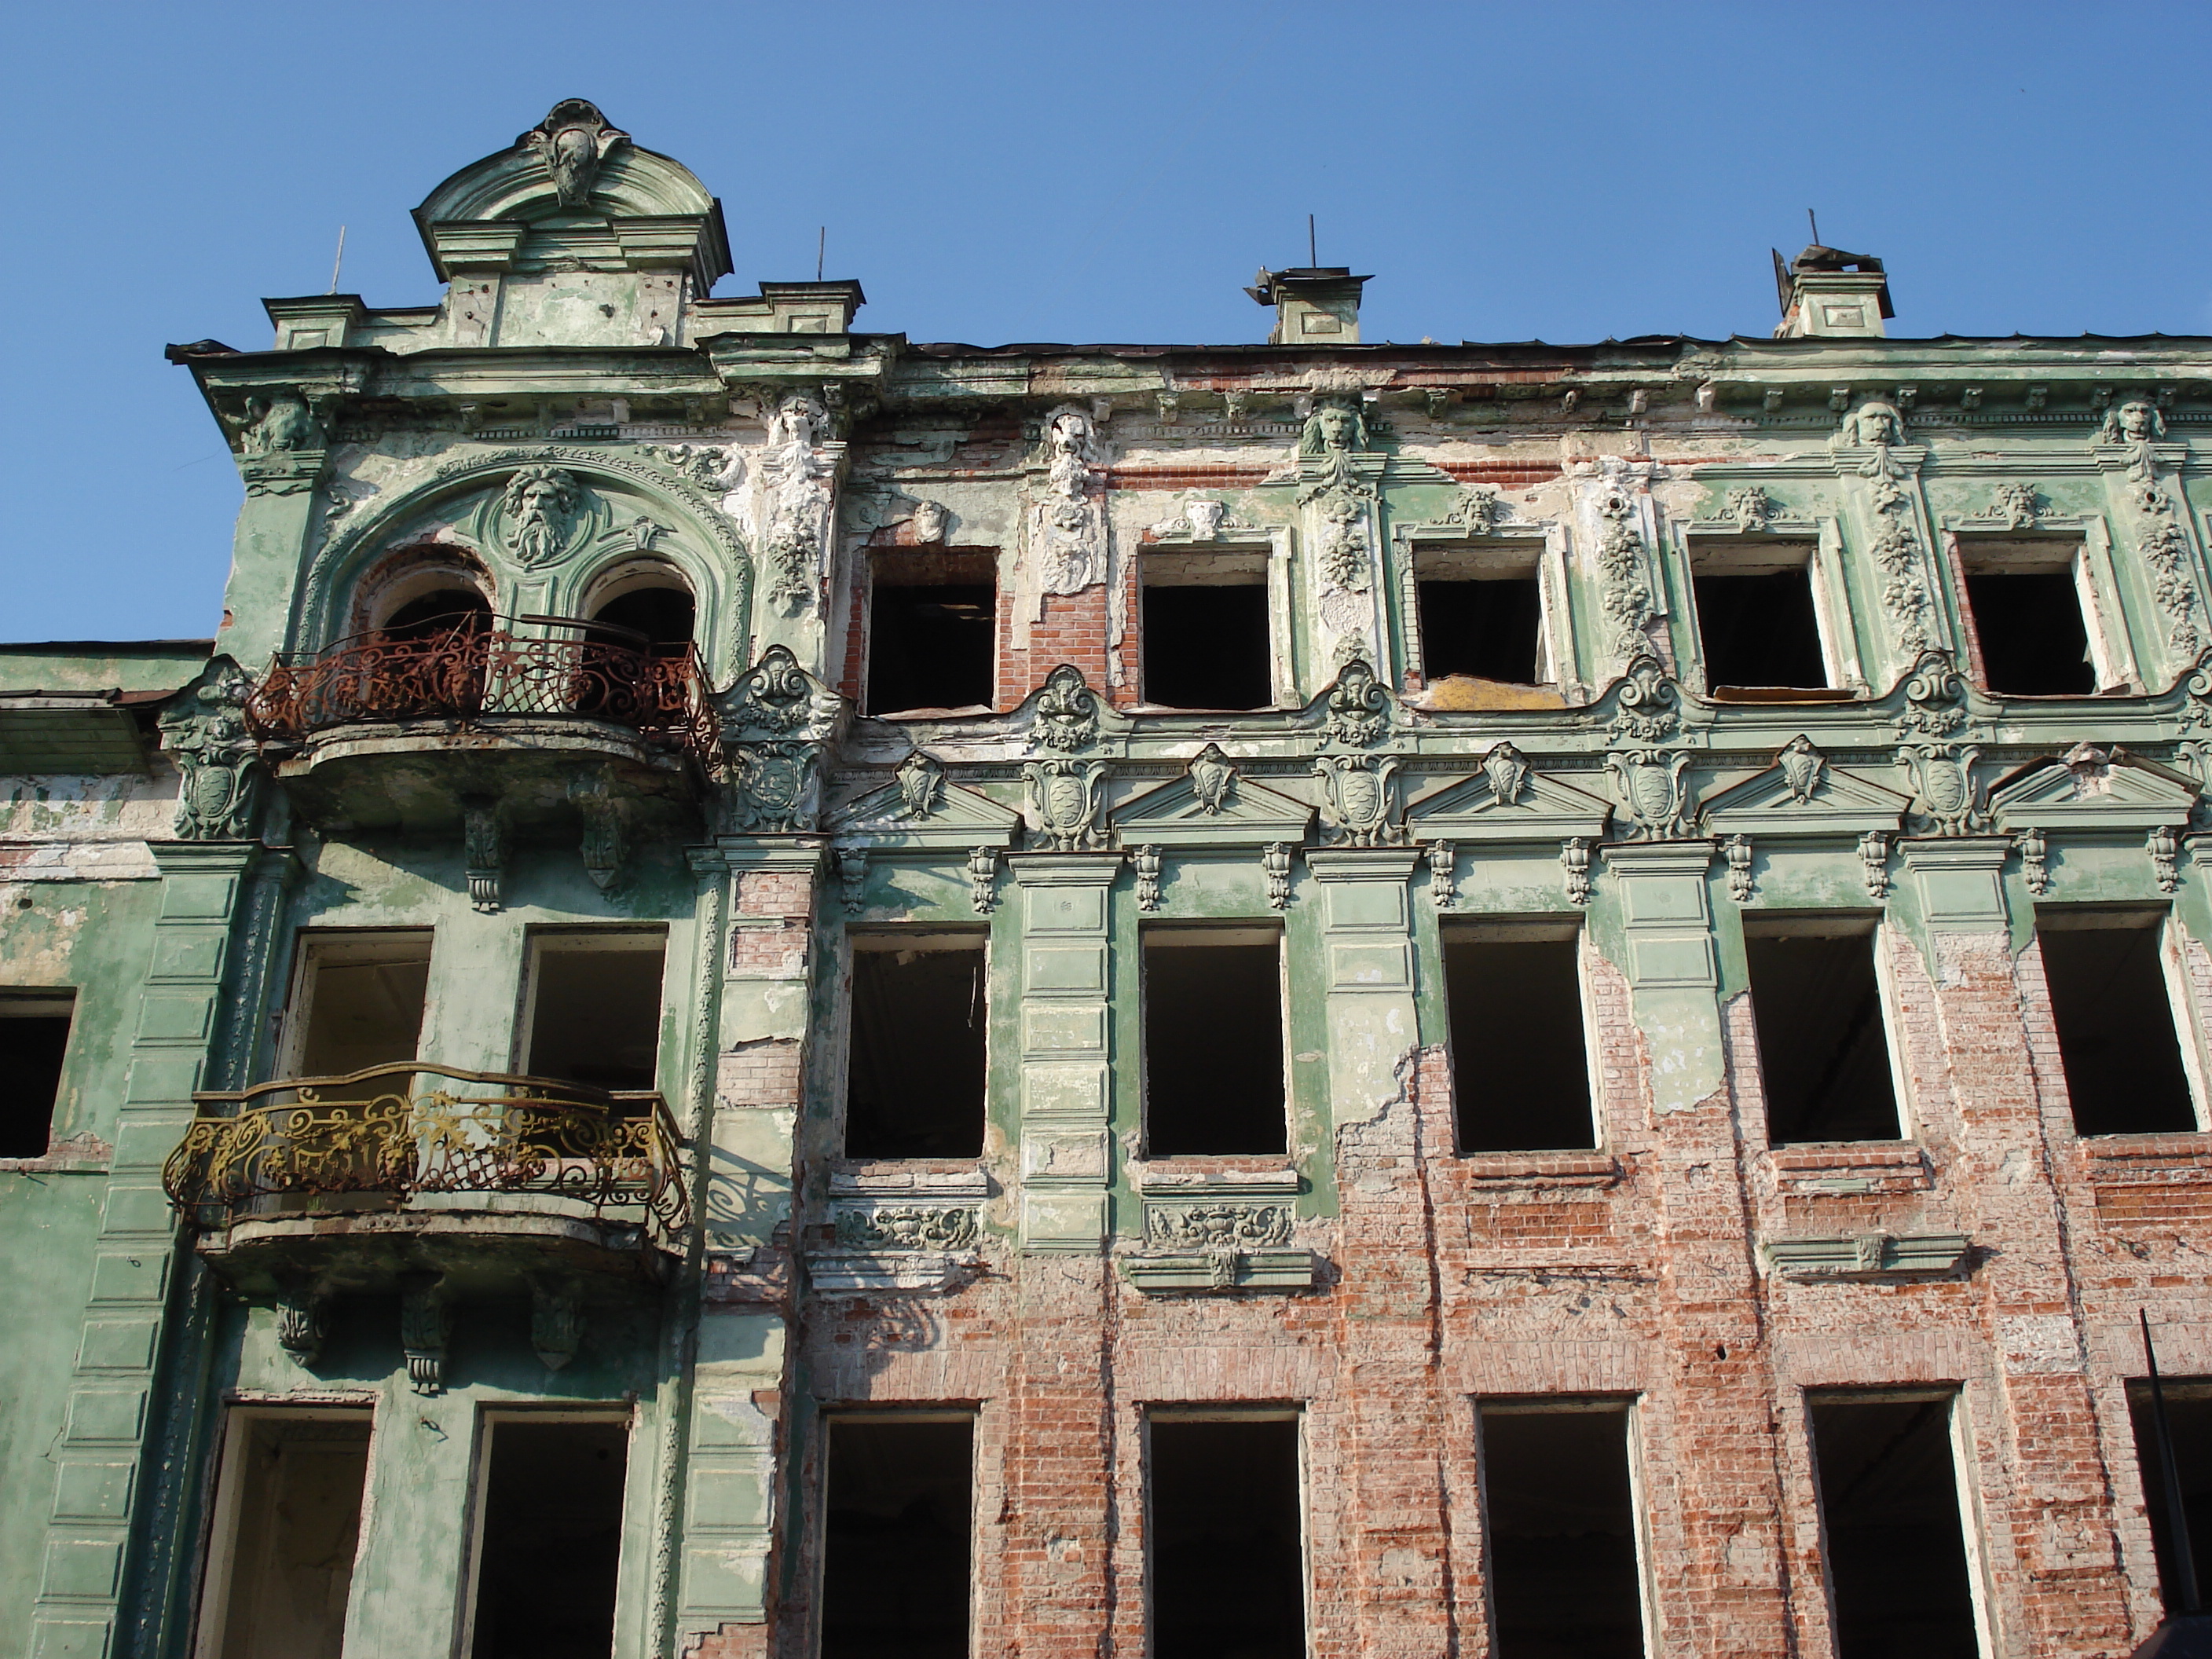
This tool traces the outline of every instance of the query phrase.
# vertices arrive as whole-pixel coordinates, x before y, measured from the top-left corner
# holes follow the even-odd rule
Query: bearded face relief
[[[566,550],[571,528],[572,514],[581,496],[580,487],[571,473],[556,466],[533,466],[522,469],[509,480],[501,504],[507,520],[507,544],[520,564],[532,569],[556,560]]]

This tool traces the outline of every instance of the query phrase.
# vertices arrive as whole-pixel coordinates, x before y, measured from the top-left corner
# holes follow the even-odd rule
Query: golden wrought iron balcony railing
[[[587,637],[519,637],[505,631],[456,628],[424,638],[371,634],[344,639],[317,653],[281,653],[248,698],[244,713],[250,732],[261,742],[301,743],[318,732],[343,726],[423,720],[478,722],[489,717],[575,718],[628,726],[656,746],[690,755],[710,769],[719,756],[708,684],[693,645],[627,645]],[[528,618],[575,630],[588,625],[560,618]]]
[[[662,1241],[680,1234],[690,1208],[679,1155],[681,1138],[663,1098],[656,1093],[613,1092],[544,1078],[472,1072],[412,1060],[383,1065],[339,1076],[276,1080],[242,1091],[197,1093],[200,1113],[165,1164],[162,1182],[172,1202],[185,1217],[210,1228],[280,1209],[283,1200],[361,1195],[382,1198],[396,1207],[420,1195],[539,1194],[575,1202],[600,1219],[636,1222]]]

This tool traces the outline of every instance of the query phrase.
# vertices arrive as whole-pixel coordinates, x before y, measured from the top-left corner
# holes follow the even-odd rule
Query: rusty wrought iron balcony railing
[[[679,1235],[690,1212],[677,1126],[659,1094],[610,1091],[544,1078],[465,1071],[416,1060],[383,1065],[339,1076],[282,1079],[240,1091],[196,1093],[200,1113],[164,1166],[163,1187],[179,1212],[205,1228],[222,1227],[252,1216],[291,1212],[284,1201],[366,1194],[398,1207],[420,1195],[538,1194],[573,1201],[602,1220],[635,1222],[665,1242]]]
[[[587,637],[520,637],[501,630],[455,629],[428,637],[352,636],[317,653],[281,653],[249,697],[244,711],[248,729],[259,742],[304,743],[320,731],[362,724],[441,720],[474,724],[499,717],[580,719],[629,726],[655,746],[690,755],[710,770],[719,756],[708,684],[694,646],[623,645]],[[580,631],[586,624],[562,618],[526,618]]]

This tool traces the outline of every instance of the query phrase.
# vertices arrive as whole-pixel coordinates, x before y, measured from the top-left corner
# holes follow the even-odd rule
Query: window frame
[[[1871,908],[1739,911],[1742,939],[1790,936],[1848,937],[1863,933],[1872,953],[1875,992],[1899,1130],[1895,1139],[1777,1141],[1774,1138],[1771,1094],[1767,1087],[1765,1054],[1756,1013],[1757,991],[1745,951],[1745,981],[1752,1019],[1751,1042],[1759,1074],[1761,1110],[1765,1123],[1764,1149],[1769,1152],[1784,1148],[1918,1146],[1918,1116],[1899,1027],[1901,1006],[1892,957],[1893,924],[1886,910]]]
[[[1802,571],[1806,580],[1826,684],[1772,688],[1840,698],[1850,696],[1848,606],[1835,589],[1823,553],[1823,536],[1816,526],[1813,532],[1771,532],[1723,538],[1709,535],[1685,537],[1683,571],[1691,657],[1700,692],[1711,696],[1717,686],[1747,690],[1713,676],[1704,635],[1704,622],[1695,585],[1699,575],[1721,577]],[[1772,556],[1780,550],[1790,550],[1789,557]]]
[[[1146,593],[1149,586],[1259,586],[1265,590],[1268,701],[1251,710],[1191,711],[1240,713],[1294,708],[1300,705],[1291,659],[1291,603],[1289,563],[1285,543],[1274,533],[1227,530],[1211,542],[1146,544],[1133,562],[1133,596],[1138,613],[1136,680],[1140,702],[1144,707],[1183,713],[1181,706],[1152,702],[1146,674],[1149,631],[1145,623]],[[1178,580],[1155,583],[1148,579],[1148,572],[1183,567],[1188,574],[1203,560],[1247,562],[1258,566],[1256,580],[1249,573],[1232,581]]]
[[[52,1100],[48,1103],[46,1145],[40,1152],[15,1158],[0,1158],[0,1170],[40,1164],[52,1157],[64,1137],[59,1133],[63,1105],[67,1095],[80,1028],[81,988],[74,986],[0,986],[0,1019],[27,1018],[64,1018],[67,1024]]]
[[[1291,991],[1286,928],[1282,921],[1265,918],[1225,918],[1213,921],[1148,920],[1139,923],[1137,943],[1139,973],[1138,1024],[1139,1158],[1147,1163],[1172,1166],[1205,1159],[1269,1159],[1278,1164],[1296,1161],[1292,1107]],[[1283,1151],[1276,1152],[1158,1154],[1152,1148],[1152,1111],[1149,950],[1153,938],[1182,935],[1170,949],[1272,944],[1275,951],[1278,991],[1278,1039],[1281,1066]]]
[[[421,960],[426,969],[423,1019],[427,1023],[432,988],[428,975],[436,967],[435,927],[420,927],[300,929],[295,935],[286,1000],[280,1012],[273,1056],[275,1078],[301,1078],[308,1032],[312,1030],[317,970],[323,965],[360,966]],[[422,1027],[418,1024],[416,1059],[422,1059]],[[400,946],[417,941],[422,945],[421,956]]]
[[[1579,915],[1447,915],[1439,918],[1437,941],[1438,980],[1445,1000],[1445,1048],[1453,1087],[1453,1156],[1462,1158],[1508,1158],[1582,1152],[1595,1156],[1610,1151],[1602,1085],[1605,1070],[1599,1054],[1597,1009],[1585,919]],[[1482,942],[1485,939],[1502,943],[1571,942],[1574,956],[1577,1012],[1580,1021],[1592,1146],[1589,1148],[1528,1148],[1516,1151],[1469,1151],[1460,1144],[1460,1057],[1451,1030],[1450,1005],[1452,988],[1447,947],[1455,943]]]
[[[2077,918],[2057,922],[2052,931],[2099,931],[2094,918],[2148,917],[2134,925],[2156,933],[2160,971],[2195,1124],[2193,1129],[2130,1131],[2107,1135],[2081,1135],[2075,1126],[2071,1085],[2066,1074],[2063,1042],[2053,1017],[2050,1036],[2058,1060],[2058,1081],[2063,1092],[2065,1133],[2079,1140],[2120,1141],[2139,1134],[2206,1133],[2212,1131],[2212,1042],[2186,963],[2187,932],[2171,901],[2161,903],[2044,902],[2034,906],[2033,919],[2038,962],[2046,1005],[2052,1005],[2049,971],[2040,938],[2051,917]]]
[[[1310,1414],[1304,1401],[1160,1401],[1138,1403],[1141,1436],[1139,1462],[1139,1513],[1143,1522],[1142,1604],[1148,1654],[1155,1623],[1156,1546],[1153,1426],[1158,1422],[1206,1423],[1291,1422],[1296,1425],[1295,1443],[1302,1624],[1307,1651],[1311,1652],[1316,1604],[1312,1498]]]
[[[970,1428],[969,1547],[970,1568],[968,1601],[970,1652],[974,1650],[977,1607],[975,1564],[981,1559],[983,1433],[988,1402],[981,1401],[919,1401],[910,1405],[831,1401],[821,1402],[815,1414],[821,1450],[804,1485],[811,1516],[805,1532],[811,1558],[805,1650],[811,1659],[819,1659],[824,1637],[830,1477],[835,1425],[843,1420],[921,1424],[966,1423]]]
[[[991,640],[987,656],[988,693],[980,708],[991,714],[1004,712],[1002,680],[1010,591],[1006,559],[998,546],[933,544],[878,545],[860,548],[854,560],[858,573],[857,612],[848,625],[859,634],[857,672],[852,688],[855,708],[864,718],[883,720],[941,719],[945,715],[908,709],[871,713],[876,663],[877,596],[881,587],[925,588],[981,585],[981,580],[884,580],[884,573],[901,561],[930,557],[968,559],[987,574],[993,592]],[[979,705],[961,705],[970,711]]]
[[[958,923],[927,921],[875,924],[844,927],[844,994],[836,1000],[842,1030],[834,1032],[837,1063],[834,1091],[836,1121],[834,1162],[841,1166],[939,1163],[975,1164],[988,1152],[993,1103],[992,1071],[995,1055],[994,931],[988,922]],[[982,1150],[975,1157],[948,1159],[861,1157],[850,1152],[853,1052],[858,1032],[855,1000],[851,994],[853,958],[861,951],[975,951],[981,955],[982,1015]]]
[[[1495,524],[1482,534],[1420,526],[1401,526],[1394,533],[1399,550],[1399,608],[1407,661],[1419,666],[1424,686],[1434,684],[1426,667],[1426,648],[1419,617],[1419,586],[1422,580],[1449,580],[1431,575],[1437,560],[1460,557],[1502,562],[1509,556],[1533,569],[1538,594],[1538,680],[1532,684],[1557,693],[1571,702],[1583,696],[1575,641],[1565,529],[1559,526]]]
[[[655,1042],[655,1092],[659,1092],[659,1080],[668,1073],[669,929],[666,925],[622,923],[578,925],[562,924],[526,927],[512,1034],[509,1071],[514,1075],[530,1075],[528,1068],[534,1043],[540,963],[550,942],[560,941],[553,954],[586,954],[621,950],[624,941],[653,939],[660,945],[661,969]]]
[[[2118,593],[2109,544],[2101,520],[2040,520],[2033,529],[2011,530],[1966,525],[1948,526],[1943,532],[1969,678],[1976,686],[1993,696],[2094,696],[2139,690],[2139,677]],[[2017,574],[2070,574],[2088,653],[2094,684],[2087,694],[2043,694],[1997,691],[1990,686],[1979,619],[1974,611],[1966,581],[1969,575],[2008,574],[1986,568],[1985,561],[2003,558],[2007,552],[2022,556]],[[2069,546],[2063,560],[2034,554],[2033,549]]]

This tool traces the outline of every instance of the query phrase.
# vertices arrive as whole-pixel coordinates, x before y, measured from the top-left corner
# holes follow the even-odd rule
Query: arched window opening
[[[454,633],[475,636],[489,629],[492,608],[482,594],[470,588],[442,587],[406,601],[392,611],[378,631],[388,641],[428,640]]]
[[[696,606],[690,592],[678,586],[636,586],[599,605],[592,613],[592,636],[610,643],[627,643],[641,635],[647,646],[658,649],[687,645],[693,640]]]
[[[601,578],[588,592],[585,604],[580,675],[572,703],[578,712],[616,718],[655,720],[678,718],[689,699],[696,606],[693,593],[672,568],[657,560],[635,563]]]

